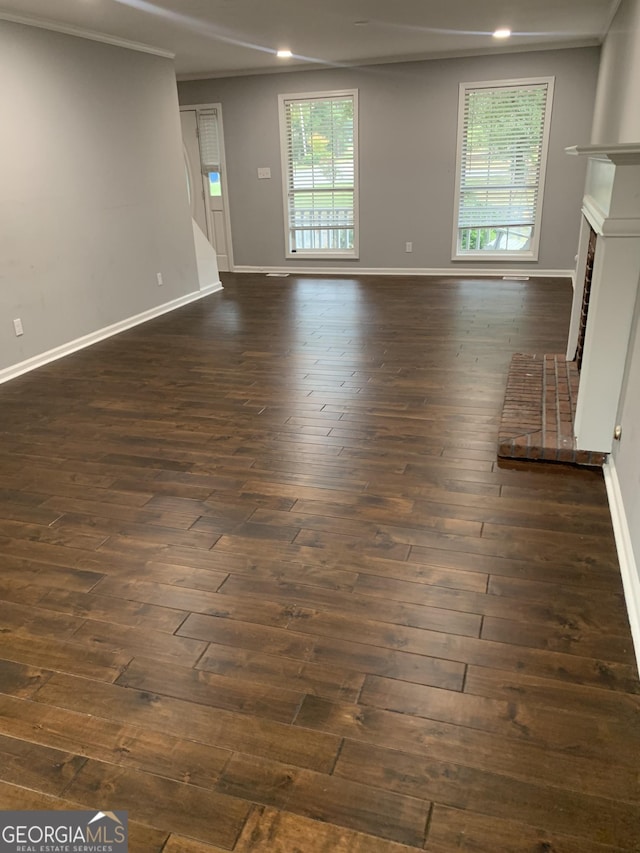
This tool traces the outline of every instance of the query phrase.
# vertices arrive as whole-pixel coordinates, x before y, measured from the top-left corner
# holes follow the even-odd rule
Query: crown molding
[[[169,59],[175,59],[175,54],[170,51],[149,45],[110,35],[96,31],[88,30],[74,26],[43,19],[18,15],[11,13],[0,11],[0,21],[4,21],[52,31],[71,36],[103,43],[135,51],[154,55]]]

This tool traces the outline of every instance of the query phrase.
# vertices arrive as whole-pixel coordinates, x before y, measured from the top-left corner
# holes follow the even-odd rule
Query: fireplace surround
[[[574,430],[577,449],[609,453],[612,447],[635,301],[640,277],[640,144],[576,146],[567,150],[567,154],[589,157],[584,199],[572,314],[566,358],[572,360],[576,357],[579,341],[580,327],[591,231],[596,234],[589,298],[589,309],[584,330],[584,345],[577,398]]]
[[[582,214],[570,327],[566,354],[514,355],[509,374],[498,447],[498,457],[602,465],[615,442],[617,412],[623,381],[636,295],[640,278],[640,144],[578,146],[566,149],[569,155],[589,157]]]

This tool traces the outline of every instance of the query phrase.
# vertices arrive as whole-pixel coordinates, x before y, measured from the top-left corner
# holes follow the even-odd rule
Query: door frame
[[[227,172],[222,104],[218,103],[196,104],[182,104],[178,107],[180,112],[195,111],[197,120],[199,112],[213,109],[217,111],[220,150],[221,181],[224,202],[223,211],[223,218],[226,235],[227,255],[230,271],[235,271],[231,225],[228,182],[227,177]],[[203,191],[205,195],[205,211],[209,241],[213,233],[213,226],[209,196],[208,182],[200,169]]]

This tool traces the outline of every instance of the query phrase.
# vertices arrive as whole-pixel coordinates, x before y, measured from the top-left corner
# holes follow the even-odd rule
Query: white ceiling
[[[619,0],[0,0],[0,13],[38,19],[150,45],[174,53],[178,76],[214,76],[278,70],[302,65],[308,67],[361,64],[452,55],[600,43]],[[510,27],[514,34],[508,42],[497,42],[490,35],[498,27]],[[275,49],[290,48],[295,56],[288,61],[275,58]]]

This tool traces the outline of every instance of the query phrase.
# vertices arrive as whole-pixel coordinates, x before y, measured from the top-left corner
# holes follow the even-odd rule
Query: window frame
[[[555,76],[469,82],[459,83],[457,139],[456,144],[456,160],[452,254],[452,261],[479,260],[493,261],[502,260],[537,262],[539,258],[540,237],[545,188],[545,183],[554,95]],[[533,223],[533,236],[528,250],[495,250],[477,249],[462,252],[458,250],[458,241],[460,205],[466,92],[486,89],[497,89],[535,85],[547,85],[544,121],[542,129],[542,143],[536,205]]]
[[[285,259],[308,259],[312,260],[331,259],[359,259],[359,119],[358,88],[294,93],[278,94],[278,102],[283,199]],[[352,249],[302,250],[291,251],[289,209],[289,165],[287,135],[286,103],[293,101],[327,100],[345,97],[351,97],[353,101],[353,146],[354,152],[353,219],[354,244]]]

